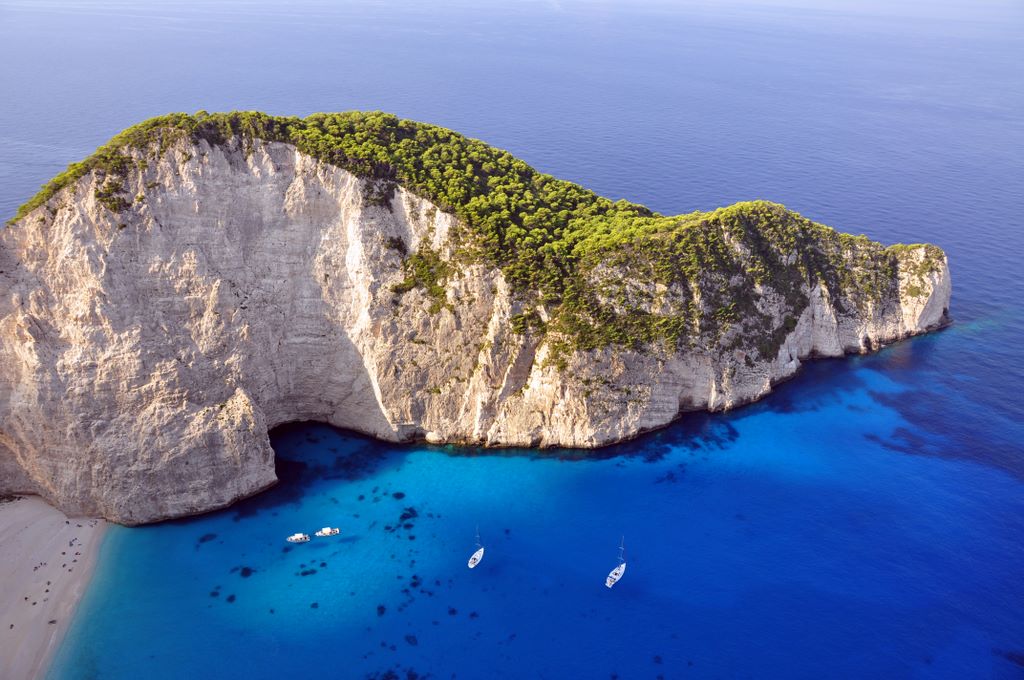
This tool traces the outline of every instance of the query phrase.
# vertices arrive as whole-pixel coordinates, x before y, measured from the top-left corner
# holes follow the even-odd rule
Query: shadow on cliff
[[[652,463],[660,461],[677,450],[706,454],[728,450],[741,436],[734,423],[739,419],[765,411],[783,414],[813,411],[843,398],[844,393],[866,389],[866,382],[857,375],[857,365],[871,356],[848,359],[810,361],[793,379],[780,384],[763,400],[726,413],[688,412],[667,427],[642,434],[631,440],[598,449],[568,449],[492,448],[467,445],[399,444],[380,441],[366,435],[317,422],[297,422],[276,427],[270,433],[279,483],[265,492],[235,504],[231,509],[236,520],[300,503],[308,488],[325,479],[354,481],[372,476],[385,468],[400,466],[408,453],[419,450],[430,450],[445,455],[462,457],[511,456],[582,462],[615,459],[637,459]]]
[[[399,465],[412,447],[375,440],[369,436],[336,428],[327,424],[314,422],[301,422],[282,425],[270,431],[270,440],[275,453],[275,468],[279,483],[264,492],[239,502],[230,508],[236,521],[266,511],[272,511],[285,506],[299,503],[309,487],[322,480],[341,480],[354,481],[368,477],[384,468]]]
[[[871,385],[866,378],[865,370],[882,373],[886,379],[903,386],[910,387],[920,382],[922,371],[935,370],[935,335],[927,335],[904,341],[867,355],[848,355],[841,357],[813,357],[805,359],[795,375],[775,385],[771,393],[763,398],[732,412],[738,417],[767,412],[778,414],[810,413],[841,403],[854,393],[871,390]]]
[[[316,422],[290,423],[270,431],[279,484],[263,493],[240,502],[231,508],[236,520],[299,503],[309,487],[321,480],[359,480],[401,465],[409,452],[427,450],[458,457],[507,456],[557,459],[580,462],[621,458],[656,462],[679,450],[707,455],[728,450],[740,437],[737,420],[764,413],[785,414],[810,413],[842,403],[855,393],[868,394],[876,402],[897,411],[913,428],[898,428],[892,432],[867,435],[868,441],[897,453],[974,460],[1024,477],[1024,452],[1016,445],[1002,451],[978,453],[963,445],[968,438],[963,419],[952,414],[936,419],[928,392],[937,374],[934,338],[929,336],[886,348],[872,355],[809,360],[792,379],[782,382],[765,399],[726,413],[688,412],[663,429],[645,433],[632,440],[594,450],[568,449],[489,448],[474,446],[388,443],[365,435]],[[897,389],[880,393],[872,383],[871,371],[876,371]],[[850,404],[851,417],[856,417],[857,405]]]
[[[732,414],[687,413],[678,421],[667,428],[642,435],[634,440],[594,450],[566,449],[489,448],[472,446],[437,445],[423,443],[401,444],[380,441],[366,435],[316,422],[292,423],[274,428],[269,435],[275,454],[275,465],[279,483],[268,490],[237,503],[230,508],[235,522],[265,512],[275,512],[285,507],[299,505],[309,489],[324,480],[357,481],[400,466],[408,454],[415,451],[430,450],[442,455],[465,457],[515,456],[584,462],[617,458],[638,458],[652,463],[679,449],[714,451],[726,449],[737,440],[739,433],[729,421]]]

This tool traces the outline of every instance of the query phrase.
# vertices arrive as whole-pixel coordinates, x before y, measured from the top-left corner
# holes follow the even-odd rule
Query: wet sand
[[[88,584],[106,523],[96,519],[70,519],[37,497],[23,497],[7,502],[0,502],[0,678],[33,679],[42,677],[69,624],[78,602]]]

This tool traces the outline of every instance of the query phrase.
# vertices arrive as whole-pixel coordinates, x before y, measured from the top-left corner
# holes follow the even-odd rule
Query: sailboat
[[[606,587],[611,588],[621,579],[624,574],[626,567],[626,563],[624,557],[624,536],[623,536],[619,551],[619,563],[609,574],[606,579]]]
[[[481,543],[480,540],[479,528],[477,526],[476,539],[476,543],[477,549],[468,560],[468,567],[471,569],[475,568],[480,562],[484,555],[484,548]]]

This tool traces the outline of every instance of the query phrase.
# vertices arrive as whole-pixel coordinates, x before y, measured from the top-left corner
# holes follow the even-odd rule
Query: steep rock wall
[[[287,143],[256,141],[252,146],[180,142],[126,178],[131,209],[111,213],[97,198],[103,179],[92,172],[0,233],[0,491],[38,493],[69,514],[99,515],[123,523],[141,523],[216,509],[274,484],[276,477],[266,430],[287,421],[317,420],[396,442],[417,439],[502,446],[599,447],[666,424],[688,409],[727,409],[756,399],[797,370],[803,358],[867,351],[945,323],[950,295],[948,265],[921,267],[927,253],[910,252],[900,259],[898,293],[865,308],[837,305],[823,285],[807,287],[808,302],[772,359],[714,346],[625,348],[613,345],[552,358],[553,346],[539,331],[514,332],[510,320],[525,309],[496,267],[467,262],[445,283],[446,303],[439,307],[421,287],[397,295],[406,256],[426,244],[443,257],[456,257],[449,234],[460,226],[454,217],[399,186],[384,206],[366,180],[304,155]],[[758,309],[782,325],[789,303],[769,290],[758,291]]]

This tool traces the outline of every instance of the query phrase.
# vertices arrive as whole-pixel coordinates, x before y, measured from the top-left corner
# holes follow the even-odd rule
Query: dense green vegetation
[[[429,248],[424,247],[405,259],[403,266],[407,277],[393,288],[394,292],[401,294],[421,286],[431,300],[430,311],[435,313],[447,305],[446,291],[443,284],[454,272],[453,267],[436,252]]]
[[[447,305],[445,282],[457,273],[459,262],[486,261],[500,268],[527,310],[512,320],[516,332],[550,332],[556,350],[621,345],[718,343],[725,349],[743,349],[771,359],[807,303],[804,285],[826,285],[840,311],[848,304],[863,308],[893,293],[898,260],[917,248],[885,248],[865,238],[841,234],[770,202],[747,202],[710,212],[666,217],[627,201],[613,202],[575,184],[540,173],[508,153],[441,127],[401,119],[383,112],[316,114],[303,119],[275,117],[256,112],[202,113],[157,117],[122,132],[85,161],[72,165],[17,211],[15,221],[47,202],[64,187],[93,171],[100,177],[96,197],[114,213],[131,207],[123,184],[128,175],[181,140],[204,140],[214,146],[234,140],[248,150],[256,139],[290,142],[307,154],[363,177],[370,203],[387,207],[398,184],[458,216],[464,226],[455,236],[458,256],[450,262],[428,248],[412,254],[403,252],[405,279],[393,289],[397,296],[419,287],[427,293],[435,313]],[[760,309],[761,291],[768,288],[784,298],[791,313],[780,324]],[[545,307],[549,321],[542,324],[539,307]],[[925,259],[933,265],[941,250]]]

